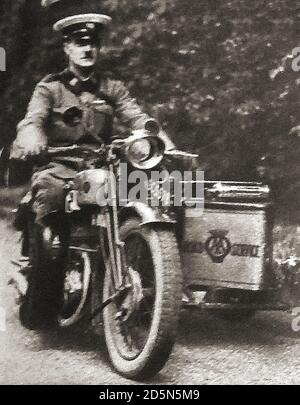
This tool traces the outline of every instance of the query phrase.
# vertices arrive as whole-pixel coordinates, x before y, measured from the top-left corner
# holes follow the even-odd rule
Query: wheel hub
[[[142,302],[144,297],[141,278],[138,272],[134,270],[131,266],[128,271],[127,278],[127,282],[130,286],[130,290],[123,301],[120,307],[120,311],[115,315],[116,319],[123,323],[126,322],[133,317],[134,313],[139,310],[141,302]]]
[[[64,285],[63,296],[64,294],[63,304],[59,318],[59,323],[61,327],[66,327],[74,324],[83,316],[83,312],[87,299],[91,273],[91,265],[89,255],[85,252],[78,252],[75,257],[70,260],[64,279]]]

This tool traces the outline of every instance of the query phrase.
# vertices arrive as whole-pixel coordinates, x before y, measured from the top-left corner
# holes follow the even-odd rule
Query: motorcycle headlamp
[[[150,169],[154,167],[159,164],[163,157],[165,149],[165,145],[163,141],[159,138],[155,136],[146,137],[137,139],[132,142],[127,146],[126,151],[127,158],[133,167],[140,169]]]
[[[129,158],[133,161],[142,162],[148,159],[151,154],[151,143],[146,139],[136,140],[129,148],[128,151]]]

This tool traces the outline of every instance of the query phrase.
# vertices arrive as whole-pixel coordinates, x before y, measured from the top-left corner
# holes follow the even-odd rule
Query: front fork
[[[103,311],[106,306],[113,302],[123,302],[131,289],[131,285],[128,284],[126,274],[128,271],[126,262],[126,258],[124,246],[124,242],[121,241],[119,231],[119,225],[117,201],[117,194],[115,177],[114,164],[109,164],[109,177],[110,197],[109,202],[102,211],[100,229],[100,246],[103,262],[105,265],[105,272],[110,275],[112,286],[111,296],[92,312],[90,319],[94,319],[97,315]]]
[[[125,278],[127,266],[124,246],[124,242],[121,241],[119,231],[119,227],[118,208],[117,199],[116,178],[113,164],[110,164],[109,169],[109,190],[110,194],[109,203],[105,208],[104,214],[105,220],[106,234],[108,249],[108,253],[109,257],[107,257],[105,243],[101,242],[102,248],[102,252],[106,266],[106,270],[111,274],[113,287],[116,292],[125,286]],[[102,227],[101,231],[102,235],[101,236],[103,242],[105,239],[104,230]]]

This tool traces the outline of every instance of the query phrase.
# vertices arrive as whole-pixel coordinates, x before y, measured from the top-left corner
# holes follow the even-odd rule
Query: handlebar
[[[75,144],[71,146],[61,147],[49,147],[46,149],[46,153],[50,155],[57,153],[61,153],[71,151],[75,151],[79,149],[78,145],[75,145]]]
[[[28,156],[18,159],[38,166],[42,166],[48,163],[50,158],[61,157],[89,157],[93,157],[101,159],[106,151],[106,147],[104,145],[100,145],[98,149],[94,146],[73,144],[69,146],[62,146],[56,147],[50,146],[45,149],[38,154],[26,155]]]
[[[103,147],[101,147],[97,149],[93,149],[92,147],[88,147],[87,145],[81,145],[73,144],[75,145],[67,146],[49,146],[46,151],[47,155],[52,155],[60,153],[71,152],[85,152],[99,153],[103,151]]]
[[[24,160],[29,160],[39,162],[43,162],[50,158],[56,157],[71,156],[83,157],[90,156],[94,156],[99,158],[104,157],[104,154],[108,158],[114,157],[116,152],[118,156],[118,150],[122,150],[126,152],[126,148],[133,144],[133,143],[142,139],[150,138],[155,140],[159,139],[162,144],[164,144],[164,141],[158,137],[149,133],[148,131],[141,130],[133,131],[132,135],[126,138],[115,137],[111,142],[110,145],[100,144],[92,145],[81,143],[83,144],[74,144],[66,146],[50,146],[45,149],[38,154],[27,155],[19,159]],[[162,148],[164,151],[166,150]]]
[[[80,145],[74,144],[70,146],[52,147],[48,147],[44,153],[46,156],[51,157],[57,156],[63,154],[75,152],[86,153],[91,153],[97,155],[98,155],[104,151],[104,149],[102,145],[99,149],[95,149],[86,145]]]

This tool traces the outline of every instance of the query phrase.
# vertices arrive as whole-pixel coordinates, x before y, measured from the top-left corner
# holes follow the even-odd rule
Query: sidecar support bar
[[[201,302],[199,303],[190,301],[188,302],[183,302],[183,308],[190,308],[202,310],[241,310],[249,310],[272,311],[282,311],[289,310],[290,306],[286,304],[281,303],[263,304],[256,304],[224,303],[209,303]]]

